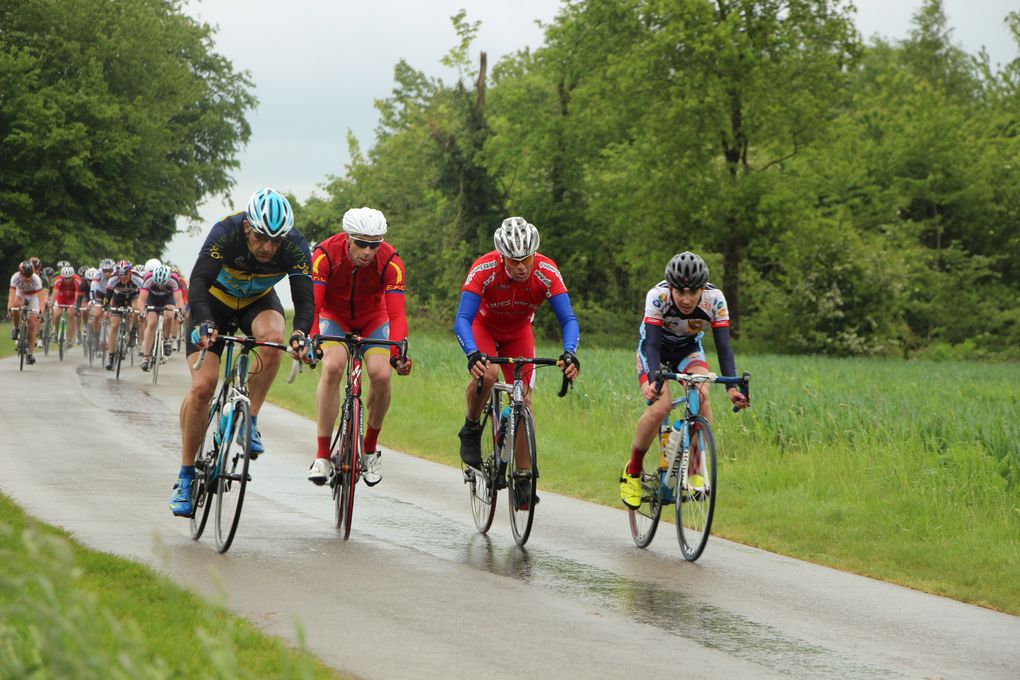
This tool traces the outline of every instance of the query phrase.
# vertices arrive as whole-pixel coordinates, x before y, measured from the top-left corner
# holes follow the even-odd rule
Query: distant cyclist
[[[499,366],[489,364],[487,356],[509,356],[534,357],[535,345],[532,324],[535,313],[545,300],[549,301],[561,328],[563,349],[563,372],[570,381],[577,377],[580,365],[576,357],[579,329],[562,276],[554,261],[538,252],[540,238],[537,228],[520,217],[511,217],[504,220],[494,235],[495,250],[480,257],[472,264],[463,287],[454,325],[454,332],[467,358],[467,367],[472,379],[466,388],[466,419],[459,433],[461,459],[466,465],[476,468],[481,466],[481,412],[498,377]],[[534,385],[534,366],[524,367],[525,403],[531,404],[530,388]],[[505,365],[501,367],[507,381],[513,381],[513,366]],[[484,377],[482,395],[476,394],[476,380]],[[523,492],[520,498],[530,498],[530,492]]]
[[[191,386],[181,405],[182,464],[170,501],[171,512],[179,516],[191,516],[194,510],[193,483],[195,476],[194,463],[208,415],[208,405],[215,392],[224,342],[216,339],[220,332],[228,333],[237,328],[259,341],[283,343],[285,328],[284,309],[273,288],[277,282],[288,276],[295,311],[289,343],[296,353],[310,330],[314,313],[309,246],[304,236],[294,226],[294,216],[287,198],[269,188],[263,188],[252,195],[245,210],[229,216],[215,224],[207,237],[192,271],[190,286],[193,332],[188,334],[187,360],[191,375]],[[274,350],[260,354],[261,369],[252,373],[249,382],[252,418],[251,453],[256,456],[265,451],[257,425],[257,417],[279,367],[280,355]],[[209,353],[200,369],[196,371],[193,366],[202,348],[209,348]]]
[[[348,210],[342,220],[344,232],[331,236],[317,246],[313,255],[313,276],[316,316],[316,332],[333,336],[353,331],[364,337],[398,341],[407,337],[404,294],[406,281],[404,265],[395,248],[383,240],[387,230],[387,222],[382,212],[366,207]],[[364,361],[371,383],[367,404],[368,413],[364,438],[364,481],[371,486],[381,481],[381,461],[377,441],[391,399],[390,380],[393,367],[401,375],[410,374],[412,362],[409,358],[400,364],[398,349],[368,344]],[[339,410],[339,388],[347,363],[347,347],[338,343],[327,343],[323,346],[322,373],[317,390],[317,453],[307,478],[315,484],[324,484],[332,473],[329,450],[331,435]]]
[[[143,358],[140,370],[148,372],[152,362],[157,360],[161,352],[165,356],[170,356],[170,344],[169,335],[164,335],[164,347],[153,347],[156,326],[160,313],[164,318],[164,328],[167,332],[174,317],[174,310],[182,307],[183,303],[181,293],[176,280],[172,278],[170,268],[160,264],[143,280],[138,301],[138,307],[145,315],[145,323],[142,344]],[[146,311],[147,306],[155,307],[162,311]]]
[[[52,328],[57,329],[62,315],[67,311],[68,325],[68,334],[65,340],[69,341],[77,336],[77,316],[74,312],[77,306],[82,281],[70,265],[63,266],[58,275],[51,283],[51,288],[54,301],[52,312]]]
[[[45,291],[40,277],[35,273],[32,265],[28,260],[20,264],[18,269],[11,278],[8,305],[12,322],[11,339],[17,341],[21,320],[21,307],[27,307],[29,311],[28,328],[29,336],[27,340],[28,353],[25,360],[30,364],[35,364],[35,359],[32,351],[34,347],[39,324],[39,316],[43,308],[42,297]]]
[[[109,338],[111,347],[116,341],[121,323],[132,324],[132,318],[130,314],[124,319],[125,312],[120,310],[128,309],[139,310],[137,301],[143,280],[141,276],[134,268],[132,262],[125,260],[120,260],[115,266],[114,275],[106,281],[104,297],[104,304],[109,310],[110,317]],[[112,348],[108,355],[106,370],[112,371],[118,351]],[[132,330],[129,324],[126,331]]]
[[[620,477],[621,500],[626,506],[637,509],[640,505],[642,493],[640,478],[644,457],[658,431],[659,426],[670,411],[672,400],[668,384],[662,384],[660,392],[656,393],[656,380],[661,370],[702,374],[710,373],[701,340],[705,329],[711,326],[722,375],[736,375],[735,360],[730,340],[728,308],[723,293],[709,282],[709,270],[703,258],[691,252],[684,252],[674,256],[665,267],[665,278],[646,293],[645,309],[637,351],[638,376],[643,397],[652,403],[638,420],[630,458]],[[698,385],[701,398],[701,414],[711,422],[712,414],[707,383]],[[728,397],[736,408],[747,407],[747,399],[736,386],[729,386]],[[693,488],[704,483],[693,475],[690,481]]]

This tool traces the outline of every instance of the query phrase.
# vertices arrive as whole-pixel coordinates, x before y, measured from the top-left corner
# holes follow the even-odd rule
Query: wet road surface
[[[365,678],[558,677],[621,677],[663,672],[681,677],[912,678],[1020,678],[1020,619],[712,538],[701,561],[691,565],[680,558],[671,524],[664,526],[648,551],[632,546],[624,512],[544,492],[527,549],[514,546],[503,504],[487,537],[475,531],[459,470],[384,449],[384,482],[373,488],[359,486],[351,540],[337,538],[329,492],[304,480],[315,440],[313,422],[267,404],[259,421],[268,452],[254,463],[237,537],[226,556],[214,551],[211,525],[200,543],[190,540],[187,521],[173,518],[165,506],[179,463],[178,407],[187,381],[183,362],[177,355],[161,371],[158,387],[136,368],[125,368],[119,382],[101,368],[86,368],[75,355],[60,365],[50,356],[22,374],[11,358],[0,364],[0,488],[34,516],[68,530],[85,545],[140,561],[234,609],[270,633],[295,641],[300,627],[309,648],[331,666]]]

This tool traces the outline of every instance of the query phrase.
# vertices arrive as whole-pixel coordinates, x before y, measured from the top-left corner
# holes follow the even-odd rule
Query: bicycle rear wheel
[[[233,413],[232,424],[228,431],[224,432],[220,443],[219,472],[216,489],[215,536],[218,551],[224,553],[228,550],[234,538],[241,514],[248,477],[248,472],[250,461],[251,431],[250,406],[244,401],[235,401],[233,405]],[[236,442],[240,433],[241,443]]]
[[[498,470],[498,462],[495,449],[495,442],[497,434],[496,418],[492,415],[498,412],[498,400],[494,397],[487,404],[481,418],[482,432],[481,442],[482,458],[482,471],[470,470],[471,479],[468,483],[472,515],[478,531],[484,534],[489,530],[494,518],[497,498],[496,477]]]
[[[645,455],[641,477],[642,497],[640,506],[636,509],[628,508],[629,522],[632,537],[637,547],[646,548],[654,538],[659,522],[663,505],[660,493],[660,485],[661,473],[659,466],[661,457],[658,448],[654,450],[650,449]]]
[[[522,547],[528,540],[532,526],[537,495],[537,454],[535,440],[533,417],[529,409],[525,406],[517,417],[512,451],[508,455],[508,495],[512,533],[517,544]],[[527,465],[517,463],[518,446],[527,447]]]
[[[348,540],[352,525],[355,490],[360,473],[360,466],[362,450],[361,427],[362,416],[361,403],[359,399],[352,399],[345,405],[342,437],[340,443],[340,480],[336,501],[338,505],[336,512],[337,524],[344,540]]]
[[[689,561],[696,561],[702,554],[710,534],[716,496],[716,461],[713,436],[710,425],[703,417],[698,416],[689,422],[690,452],[686,480],[682,482],[684,475],[679,475],[675,497],[677,534],[683,557]]]
[[[196,477],[194,493],[195,511],[190,520],[192,540],[198,540],[204,531],[213,501],[214,488],[209,482],[215,473],[215,467],[218,456],[217,436],[220,411],[217,407],[218,401],[213,401],[210,405],[207,423],[201,444],[196,456]]]

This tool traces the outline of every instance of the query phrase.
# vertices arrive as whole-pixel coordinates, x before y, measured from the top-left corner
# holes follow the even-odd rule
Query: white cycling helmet
[[[383,236],[387,231],[387,221],[382,212],[376,209],[365,207],[348,210],[343,217],[342,224],[345,232],[352,235]]]
[[[154,272],[162,264],[160,260],[156,258],[152,258],[147,260],[144,266],[144,272]]]
[[[99,271],[97,268],[91,267],[86,270],[84,275],[87,280],[91,280],[95,278],[95,277]]]
[[[539,249],[540,238],[537,228],[520,217],[511,217],[504,220],[494,235],[494,244],[497,251],[505,257],[520,260],[535,254]]]
[[[266,187],[255,192],[250,198],[246,212],[248,222],[252,229],[256,232],[270,238],[281,238],[287,235],[294,226],[294,215],[288,200],[282,195],[270,188]]]
[[[60,270],[60,276],[64,278],[72,278],[75,274],[73,267],[69,266],[63,266]]]

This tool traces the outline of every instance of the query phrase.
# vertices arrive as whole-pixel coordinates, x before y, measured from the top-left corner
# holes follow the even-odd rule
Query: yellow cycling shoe
[[[622,503],[632,509],[636,509],[640,507],[642,496],[642,490],[640,476],[635,477],[628,475],[625,468],[621,471],[620,480],[620,491]]]

